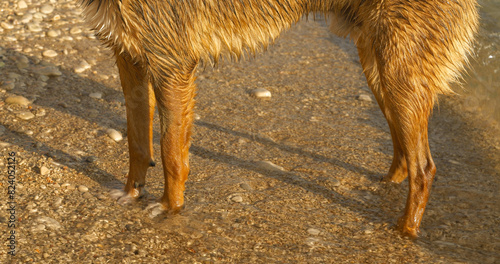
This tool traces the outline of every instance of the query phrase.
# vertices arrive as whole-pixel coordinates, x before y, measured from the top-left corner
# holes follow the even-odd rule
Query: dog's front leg
[[[119,70],[121,82],[126,103],[127,125],[127,134],[129,147],[130,163],[129,172],[125,189],[125,195],[119,198],[135,198],[140,197],[142,189],[145,184],[145,179],[148,167],[155,165],[153,161],[152,129],[153,117],[155,105],[154,95],[151,85],[147,82],[145,69],[141,63],[135,61],[125,52],[116,52],[117,65]],[[126,202],[127,199],[122,200]]]
[[[165,180],[164,193],[161,202],[165,209],[172,213],[176,213],[183,208],[185,183],[189,172],[189,153],[191,130],[193,119],[193,113],[195,90],[194,79],[194,70],[196,65],[195,63],[186,70],[178,71],[167,78],[156,79],[153,83],[156,98],[159,111],[161,130],[161,154]]]

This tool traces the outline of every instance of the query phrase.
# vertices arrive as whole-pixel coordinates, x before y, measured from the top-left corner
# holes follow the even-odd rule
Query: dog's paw
[[[159,215],[164,213],[168,211],[167,210],[164,206],[164,205],[158,202],[154,202],[150,204],[145,208],[146,211],[150,211],[149,212],[148,214],[150,218],[154,218]]]
[[[128,193],[127,193],[121,189],[114,189],[110,191],[110,197],[116,200],[118,204],[123,205],[129,204],[135,201],[136,197]]]

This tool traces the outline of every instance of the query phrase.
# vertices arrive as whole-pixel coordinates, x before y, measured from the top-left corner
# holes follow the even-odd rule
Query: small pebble
[[[34,72],[41,75],[46,76],[61,76],[62,74],[62,73],[57,67],[51,66],[45,66],[47,67],[42,67],[35,70]]]
[[[239,195],[236,195],[232,197],[231,196],[231,200],[234,202],[239,203],[243,202],[243,198]]]
[[[23,112],[19,112],[17,115],[20,119],[25,120],[29,120],[35,117],[36,116],[32,113],[28,111],[21,111]]]
[[[373,230],[366,229],[368,230],[364,230],[364,234],[372,234],[373,232]]]
[[[14,28],[15,27],[11,24],[6,22],[2,22],[1,24],[0,22],[0,26],[5,29],[9,30]]]
[[[61,224],[56,220],[52,218],[48,217],[41,216],[36,220],[39,222],[43,224],[45,224],[46,227],[52,229],[57,229],[61,228]]]
[[[285,169],[284,168],[269,161],[257,161],[256,164],[259,167],[263,169],[270,170],[285,171]]]
[[[42,117],[46,115],[46,110],[42,108],[38,109],[37,109],[35,113],[35,116],[38,117]]]
[[[334,178],[331,178],[331,177],[327,179],[327,183],[331,186],[333,187],[337,187],[341,185],[340,181]]]
[[[58,55],[56,51],[52,50],[47,50],[45,51],[41,54],[45,57],[56,57]]]
[[[74,68],[75,73],[81,73],[85,71],[86,70],[91,68],[91,66],[87,61],[83,60],[82,60],[78,66]],[[102,94],[101,95],[102,97]]]
[[[0,141],[0,148],[3,148],[11,146],[11,144],[7,142],[4,142]]]
[[[89,199],[95,197],[89,192],[84,192],[82,196],[86,199]]]
[[[110,138],[117,142],[122,140],[123,138],[120,132],[114,129],[108,129],[106,132]]]
[[[69,190],[74,190],[75,188],[74,186],[69,183],[63,183],[61,186],[61,188]]]
[[[24,9],[28,7],[27,3],[25,1],[21,0],[22,1],[18,1],[17,5],[18,9]]]
[[[46,4],[48,5],[44,5],[40,8],[40,12],[44,14],[49,14],[53,12],[54,11],[54,7],[51,5]]]
[[[38,224],[38,225],[33,226],[31,230],[31,231],[36,232],[44,231],[46,228],[46,226],[42,224]]]
[[[253,90],[249,93],[253,96],[257,98],[270,98],[271,96],[271,92],[263,88],[258,88]]]
[[[38,32],[42,31],[42,29],[40,25],[36,23],[29,23],[27,26],[29,31],[34,32]]]
[[[240,184],[240,188],[242,188],[244,190],[248,191],[252,191],[254,189],[247,183],[242,183]]]
[[[62,203],[63,199],[62,197],[58,197],[54,200],[53,205],[55,207],[59,207]]]
[[[49,169],[47,167],[43,166],[41,166],[39,170],[41,175],[47,175],[49,173]]]
[[[101,99],[102,97],[102,93],[100,92],[96,92],[89,94],[89,97],[96,99]]]
[[[15,104],[19,105],[28,106],[30,103],[30,101],[26,98],[22,96],[10,96],[5,99],[5,103],[10,104]]]
[[[314,228],[310,228],[306,230],[308,231],[307,232],[312,235],[315,236],[319,235],[321,232],[320,230]]]
[[[47,32],[47,36],[52,37],[54,38],[59,36],[60,35],[58,31],[54,30],[50,30]]]
[[[89,188],[83,185],[79,185],[81,186],[78,186],[78,190],[81,192],[88,192],[89,189],[87,189]]]
[[[79,34],[83,31],[79,28],[75,27],[70,30],[70,34],[74,35],[77,34]]]
[[[5,80],[2,85],[2,89],[4,89],[8,91],[13,90],[15,87],[15,81],[13,80]]]
[[[93,163],[93,162],[97,161],[97,157],[93,156],[90,156],[86,158],[85,161],[89,163]]]
[[[28,13],[29,14],[24,14],[21,19],[20,22],[24,24],[28,24],[33,18],[33,15]]]
[[[369,95],[365,94],[362,94],[357,96],[357,100],[369,102],[372,102],[373,101],[371,97]]]

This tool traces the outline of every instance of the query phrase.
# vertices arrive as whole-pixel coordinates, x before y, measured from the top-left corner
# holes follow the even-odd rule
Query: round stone
[[[5,29],[9,30],[14,28],[15,27],[11,24],[6,22],[2,22],[1,24],[0,22],[0,26]]]
[[[234,196],[230,199],[234,202],[239,203],[243,202],[243,198],[239,195],[236,195]]]
[[[81,192],[88,192],[89,188],[83,185],[79,185],[81,186],[78,186],[78,190]]]
[[[38,32],[42,31],[42,30],[41,26],[37,23],[29,23],[27,26],[29,31],[34,32]]]
[[[117,142],[122,140],[123,138],[120,132],[114,129],[108,129],[106,132],[110,138]]]
[[[33,15],[29,13],[28,14],[24,14],[21,19],[20,22],[26,24],[30,22],[33,18]]]
[[[28,7],[27,3],[25,1],[21,0],[22,1],[18,1],[17,5],[18,9],[24,9]]]
[[[361,94],[357,96],[357,99],[361,101],[371,102],[373,101],[371,97],[369,95],[365,94]]]
[[[26,98],[22,96],[10,96],[5,99],[5,103],[10,104],[14,104],[26,106],[30,104],[30,101]]]
[[[257,98],[270,98],[271,96],[271,92],[263,88],[258,88],[253,90],[249,93],[253,96]]]
[[[284,168],[269,161],[257,161],[256,164],[259,167],[263,169],[274,171],[285,171],[285,169]]]
[[[17,115],[20,119],[25,120],[29,120],[35,117],[36,116],[32,113],[28,111],[24,111],[17,114]]]
[[[59,35],[59,33],[55,30],[50,30],[47,32],[47,36],[52,37],[58,37]]]
[[[52,50],[47,50],[45,51],[41,54],[45,57],[56,57],[58,55],[56,51]]]
[[[39,74],[43,76],[61,76],[62,74],[62,73],[57,67],[51,66],[45,66],[47,67],[42,67],[35,70],[35,73]]]
[[[319,230],[314,228],[310,228],[306,231],[311,235],[316,236],[320,234],[322,232]]]
[[[83,31],[79,28],[75,27],[70,30],[70,34],[74,35],[77,34],[79,34]]]
[[[102,97],[102,93],[98,92],[94,92],[94,93],[89,94],[89,97],[96,99],[101,99]]]
[[[40,12],[44,14],[49,14],[53,12],[54,11],[54,7],[51,5],[45,4],[47,5],[43,5],[40,9]]]

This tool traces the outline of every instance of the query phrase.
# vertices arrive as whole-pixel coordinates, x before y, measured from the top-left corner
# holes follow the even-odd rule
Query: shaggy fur
[[[125,190],[129,196],[137,197],[145,181],[146,170],[152,161],[152,118],[156,101],[159,109],[161,126],[161,151],[165,177],[165,191],[162,201],[165,209],[176,212],[182,208],[184,185],[189,171],[188,158],[195,92],[194,72],[201,61],[216,63],[222,54],[226,53],[238,58],[246,51],[253,53],[267,46],[284,30],[311,12],[323,13],[329,17],[333,32],[344,37],[349,36],[356,43],[366,78],[389,124],[394,146],[394,159],[385,180],[399,183],[409,176],[410,187],[405,212],[397,224],[403,233],[416,237],[436,169],[431,157],[427,136],[428,119],[438,94],[451,93],[449,83],[457,80],[469,53],[478,24],[476,0],[437,0],[421,1],[397,0],[182,0],[82,0],[86,17],[99,39],[114,50],[126,101],[130,158],[130,170]]]

